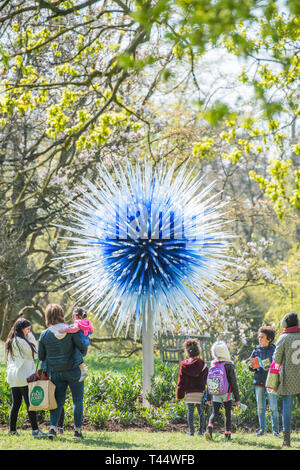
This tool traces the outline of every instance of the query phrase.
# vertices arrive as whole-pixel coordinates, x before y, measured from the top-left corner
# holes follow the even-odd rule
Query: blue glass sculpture
[[[140,335],[144,315],[150,315],[154,332],[172,330],[177,323],[197,327],[196,313],[207,320],[207,312],[217,300],[213,287],[223,286],[225,265],[229,264],[228,251],[231,235],[224,228],[223,203],[218,202],[219,194],[212,194],[213,184],[206,184],[184,166],[175,173],[175,163],[168,169],[164,163],[155,168],[148,159],[141,164],[126,163],[126,170],[119,166],[114,168],[113,173],[109,173],[105,167],[99,167],[99,180],[94,183],[84,180],[81,199],[72,203],[71,224],[63,227],[72,233],[68,249],[62,254],[65,261],[65,272],[72,278],[72,287],[76,292],[77,301],[82,302],[102,320],[114,319],[117,335],[123,327],[127,330],[133,324],[135,337]]]

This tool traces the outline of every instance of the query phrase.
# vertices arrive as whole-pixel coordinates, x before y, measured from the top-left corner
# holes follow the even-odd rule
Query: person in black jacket
[[[47,329],[41,333],[38,345],[38,356],[39,360],[46,364],[48,374],[52,382],[56,385],[56,389],[55,393],[58,407],[50,412],[50,423],[49,438],[56,438],[57,428],[65,401],[67,387],[69,386],[72,394],[74,423],[75,429],[73,437],[77,439],[82,438],[81,428],[83,411],[84,381],[80,382],[81,372],[79,366],[87,352],[87,345],[78,333],[73,334],[61,333],[61,329],[67,326],[64,322],[64,315],[62,307],[56,304],[51,304],[46,307],[45,317]]]
[[[220,415],[220,409],[223,403],[225,410],[225,438],[229,440],[231,439],[231,414],[233,399],[234,397],[236,406],[240,406],[240,399],[238,386],[235,373],[235,367],[231,360],[227,345],[222,341],[218,341],[213,344],[211,351],[214,359],[211,364],[211,368],[217,363],[225,363],[225,370],[229,387],[229,391],[222,395],[211,395],[208,391],[207,398],[207,405],[213,405],[213,410],[209,420],[205,436],[207,440],[212,440],[214,422]]]
[[[267,393],[267,390],[265,386],[269,368],[272,362],[275,349],[275,345],[272,343],[275,337],[275,331],[272,327],[266,326],[262,326],[258,331],[258,337],[259,345],[255,347],[251,354],[249,368],[251,372],[254,372],[253,383],[255,387],[255,391],[257,404],[257,411],[260,429],[257,433],[258,436],[263,435],[266,430],[266,398],[268,395],[268,401],[271,414],[271,419],[272,431],[275,436],[279,437],[279,416],[277,399],[277,395],[272,393]]]
[[[188,359],[181,361],[176,394],[177,399],[181,399],[185,398],[187,405],[187,418],[189,430],[188,435],[194,435],[194,410],[196,405],[199,419],[198,431],[198,435],[203,434],[204,428],[204,415],[202,402],[206,384],[206,379],[208,370],[206,364],[200,357],[200,342],[195,338],[190,338],[184,342],[183,346]]]

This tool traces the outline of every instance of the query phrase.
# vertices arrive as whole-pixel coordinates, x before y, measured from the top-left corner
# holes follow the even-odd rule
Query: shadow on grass
[[[107,436],[103,436],[98,438],[94,438],[88,437],[84,439],[83,443],[85,446],[98,447],[100,448],[98,449],[115,450],[125,450],[136,449],[137,445],[134,443],[129,443],[125,441],[121,442],[120,441],[116,441],[113,439]],[[138,448],[147,449],[147,445],[139,445]]]
[[[76,441],[71,437],[65,436],[61,436],[57,438],[55,442],[58,444],[68,444],[72,443],[74,445],[77,441],[80,447],[97,447],[103,450],[127,450],[139,448],[140,450],[147,449],[147,444],[139,444],[126,442],[126,438],[122,441],[117,441],[111,436],[105,433],[99,433],[99,438],[98,436],[94,437],[84,433],[84,439]]]
[[[246,436],[238,436],[235,442],[244,446],[254,446],[258,449],[289,450],[299,450],[300,436],[291,435],[291,448],[286,447],[282,447],[283,439],[283,432],[280,437],[274,437],[271,442],[270,439],[266,434],[266,438],[253,436],[253,437],[245,435]]]
[[[282,446],[282,439],[278,438],[278,442],[279,443],[275,444],[272,442],[261,441],[257,440],[254,438],[249,440],[249,439],[250,438],[245,436],[245,438],[241,437],[238,437],[235,441],[235,443],[240,445],[244,447],[255,447],[258,451],[259,449],[264,450],[270,449],[275,450],[280,450],[282,449],[281,444]]]
[[[291,447],[282,447],[283,438],[283,434],[281,434],[281,437],[274,437],[270,434],[263,437],[258,437],[252,434],[238,435],[234,433],[232,435],[232,439],[225,444],[224,439],[224,435],[217,432],[214,436],[214,441],[208,441],[207,449],[211,449],[215,443],[217,450],[221,445],[223,450],[238,450],[239,447],[243,448],[243,450],[247,450],[248,447],[250,451],[251,450],[299,450],[300,436],[292,434],[291,439]]]

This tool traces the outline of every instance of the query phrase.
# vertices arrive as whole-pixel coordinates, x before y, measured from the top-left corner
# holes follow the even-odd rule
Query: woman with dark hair
[[[57,408],[50,411],[50,423],[49,438],[53,439],[56,435],[59,421],[65,401],[67,388],[69,387],[71,391],[73,403],[74,431],[74,438],[79,439],[83,437],[81,431],[83,411],[84,382],[80,381],[81,373],[79,366],[83,361],[83,357],[87,351],[87,347],[78,332],[73,334],[63,333],[60,331],[68,327],[65,323],[63,310],[61,306],[56,304],[49,304],[46,309],[45,314],[45,318],[47,329],[41,333],[39,340],[38,351],[38,356],[39,360],[46,364],[47,373],[50,377],[52,382],[56,385],[56,390],[55,394],[57,402]]]
[[[277,394],[282,397],[282,422],[284,438],[283,441],[283,446],[291,447],[290,440],[293,402],[296,396],[300,405],[300,323],[298,315],[292,311],[290,313],[286,314],[281,321],[281,327],[284,328],[277,341],[273,360],[275,363],[280,364],[279,383]]]
[[[195,338],[190,338],[184,342],[183,346],[187,357],[187,359],[181,362],[177,386],[177,390],[176,395],[177,399],[181,399],[185,398],[187,405],[187,418],[189,431],[188,432],[189,435],[194,435],[194,410],[196,405],[199,419],[198,432],[198,436],[204,433],[204,414],[202,402],[205,389],[208,370],[207,366],[204,361],[200,358],[200,346],[199,341]]]
[[[28,384],[26,379],[35,372],[35,367],[34,360],[37,350],[37,343],[31,331],[31,323],[24,318],[19,318],[12,327],[5,344],[5,358],[7,362],[7,381],[11,389],[12,397],[12,404],[10,414],[10,435],[18,435],[16,428],[18,415],[22,402],[23,397],[27,408],[28,415],[32,429],[32,435],[37,438],[47,436],[38,427],[36,413],[35,411],[29,411],[29,405]]]

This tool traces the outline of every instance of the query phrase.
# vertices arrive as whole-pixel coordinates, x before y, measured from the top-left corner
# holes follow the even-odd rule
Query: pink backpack
[[[223,395],[230,391],[230,388],[225,368],[225,364],[231,364],[228,362],[222,362],[224,363],[215,362],[213,366],[209,370],[207,378],[207,385],[209,394],[218,396]]]

